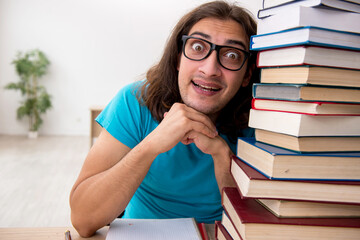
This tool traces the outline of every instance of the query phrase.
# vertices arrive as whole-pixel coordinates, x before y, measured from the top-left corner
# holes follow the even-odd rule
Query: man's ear
[[[249,66],[245,74],[244,78],[242,82],[242,86],[241,84],[242,87],[246,87],[249,83],[251,79],[253,72],[255,68],[255,64],[251,64],[253,65]]]

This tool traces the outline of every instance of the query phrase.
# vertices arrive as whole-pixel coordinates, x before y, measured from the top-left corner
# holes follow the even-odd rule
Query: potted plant
[[[26,115],[29,119],[29,137],[32,138],[37,137],[38,130],[43,121],[41,117],[46,111],[52,107],[51,100],[51,96],[47,92],[44,86],[39,84],[39,79],[47,73],[50,62],[42,51],[36,49],[24,53],[20,52],[18,53],[16,58],[12,62],[15,66],[16,71],[20,78],[19,82],[14,82],[10,83],[5,86],[6,89],[20,90],[23,99],[17,111],[17,118],[21,119]]]

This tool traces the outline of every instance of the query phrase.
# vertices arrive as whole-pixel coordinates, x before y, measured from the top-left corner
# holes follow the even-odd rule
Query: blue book
[[[360,50],[360,34],[356,33],[341,31],[334,30],[323,28],[307,26],[298,28],[290,29],[281,31],[264,34],[256,35],[251,36],[251,40],[250,49],[256,51],[277,48],[300,45],[312,45],[347,49],[356,50]]]
[[[261,173],[270,179],[287,180],[311,180],[334,181],[360,181],[360,152],[326,153],[301,153],[255,141],[255,138],[238,138],[237,147],[237,156],[243,160],[247,164]]]
[[[312,85],[300,84],[284,84],[258,83],[254,83],[252,92],[254,98],[271,99],[283,100],[294,101],[311,101],[334,102],[341,102],[360,103],[360,88],[341,87],[331,86]]]

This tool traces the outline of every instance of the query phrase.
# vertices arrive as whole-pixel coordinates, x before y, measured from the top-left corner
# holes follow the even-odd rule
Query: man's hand
[[[146,137],[146,141],[151,143],[158,153],[162,153],[167,151],[174,147],[177,144],[187,138],[188,135],[193,132],[195,133],[199,133],[205,136],[210,139],[215,138],[218,134],[214,125],[209,117],[197,111],[192,108],[186,106],[185,104],[175,103],[171,108],[164,116],[164,118],[157,128],[151,133]]]

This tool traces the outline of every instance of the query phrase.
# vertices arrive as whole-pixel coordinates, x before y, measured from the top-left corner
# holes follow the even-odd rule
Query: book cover
[[[228,215],[227,215],[225,211],[223,211],[221,223],[226,230],[228,232],[231,237],[231,239],[238,240],[242,240],[242,238],[237,231],[236,228],[233,224],[233,223],[230,219]]]
[[[301,1],[306,1],[308,0],[263,0],[262,3],[262,8],[269,8],[281,5],[285,5],[286,4]],[[360,4],[360,0],[342,0],[344,1],[353,3]],[[308,1],[313,1],[314,0],[310,0]]]
[[[320,67],[308,65],[299,66],[287,67],[289,66],[261,68],[260,83],[272,83],[295,84],[304,84],[321,85],[330,86],[351,87],[355,87],[360,88],[360,71],[347,69],[326,67]]]
[[[233,238],[231,236],[227,231],[220,221],[215,221],[215,236],[216,240],[233,240]]]
[[[255,139],[260,142],[299,152],[360,152],[360,136],[350,136],[346,137],[342,136],[336,136],[304,137],[297,137],[285,134],[278,133],[270,131],[259,129],[255,129]]]
[[[257,110],[278,111],[285,112],[306,114],[313,115],[352,115],[360,115],[360,103],[348,103],[330,102],[326,102],[298,101],[292,101],[282,100],[268,99],[252,98],[252,108]]]
[[[253,199],[241,199],[240,195],[236,188],[224,188],[223,193],[223,203],[224,209],[232,221],[238,232],[243,238],[248,240],[253,239],[310,239],[314,240],[319,238],[320,236],[325,239],[340,239],[346,236],[346,239],[357,239],[360,234],[360,223],[359,219],[351,218],[279,218],[275,216],[260,204]]]
[[[345,204],[335,203],[326,203],[312,202],[289,200],[267,199],[255,199],[277,217],[286,218],[331,218],[342,218],[355,217],[360,219],[360,205]]]
[[[237,156],[250,166],[263,174],[270,179],[276,179],[291,180],[295,179],[310,180],[339,180],[348,181],[346,180],[360,181],[360,152],[326,153],[300,153],[259,142],[258,142],[253,138],[239,137],[237,144]]]
[[[255,35],[251,36],[250,50],[258,51],[263,50],[269,49],[280,48],[291,46],[302,45],[307,45],[324,46],[328,47],[349,49],[356,50],[360,50],[360,34],[354,33],[321,28],[308,26],[292,29],[288,29],[283,31],[259,35]]]
[[[287,11],[291,8],[299,6],[310,7],[321,7],[334,8],[334,10],[341,10],[354,12],[359,13],[360,11],[360,5],[352,2],[341,0],[305,0],[301,1],[287,1],[287,2],[280,5],[278,5],[266,8],[260,9],[258,12],[258,18],[262,18],[266,17],[286,11]]]
[[[300,84],[286,84],[254,83],[252,91],[253,98],[270,99],[280,100],[297,101],[307,101],[330,102],[356,103],[360,103],[360,88],[352,88],[329,86],[310,85]]]
[[[303,136],[360,136],[360,116],[332,116],[312,115],[293,113],[273,111],[269,111],[250,109],[249,123],[249,127],[290,135],[298,137]]]
[[[257,66],[260,68],[266,67],[283,66],[311,65],[320,66],[343,68],[360,70],[360,51],[344,49],[325,47],[316,46],[308,45],[299,45],[301,46],[296,46],[279,48],[259,51],[257,59]]]
[[[360,14],[344,11],[340,11],[331,9],[317,8],[298,6],[289,9],[280,13],[258,20],[257,27],[257,35],[273,32],[276,32],[288,29],[305,26],[310,26],[330,29],[349,32],[360,33],[360,24],[353,24],[360,22]]]
[[[280,199],[287,200],[315,201],[320,202],[336,202],[346,204],[360,204],[360,181],[325,181],[317,180],[319,181],[289,180],[272,180],[268,178],[248,165],[243,161],[236,157],[233,157],[231,163],[231,174],[239,190],[244,198]]]

